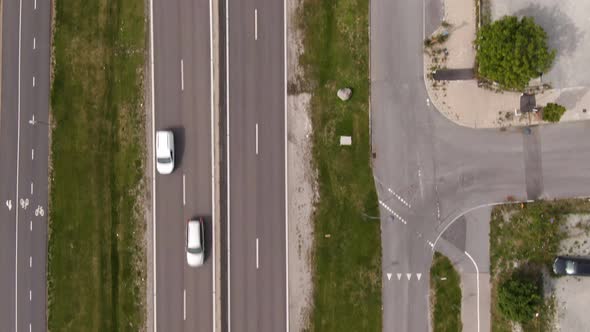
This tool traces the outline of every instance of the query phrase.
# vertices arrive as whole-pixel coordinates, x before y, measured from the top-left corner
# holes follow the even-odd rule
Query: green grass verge
[[[304,0],[298,16],[300,27],[303,31],[305,52],[300,59],[305,71],[306,80],[299,89],[306,89],[312,93],[311,106],[311,116],[313,128],[313,163],[318,172],[319,198],[315,213],[314,283],[313,310],[310,329],[314,331],[380,331],[382,323],[381,312],[381,248],[379,220],[365,219],[362,215],[379,216],[378,203],[370,163],[369,110],[369,77],[368,0],[344,0],[338,1]],[[351,87],[354,93],[349,101],[343,102],[336,97],[337,90],[342,87]],[[350,147],[339,147],[339,135],[351,135],[353,143]]]
[[[461,313],[461,300],[460,277],[458,273],[454,268],[450,260],[439,252],[435,252],[430,271],[431,306],[433,311],[433,332],[458,332],[462,331]]]
[[[541,270],[551,271],[551,265],[558,252],[560,243],[567,235],[563,230],[563,226],[568,214],[590,214],[590,203],[585,200],[570,199],[572,200],[543,201],[527,204],[521,204],[507,205],[494,208],[490,228],[490,260],[492,291],[492,304],[491,308],[492,324],[492,332],[512,332],[511,322],[504,318],[498,307],[496,290],[500,281],[518,269],[541,278]],[[534,319],[529,323],[522,326],[524,331],[549,331],[552,323],[554,306],[554,298],[545,298],[538,319]]]
[[[145,324],[145,273],[144,225],[140,200],[143,194],[144,150],[144,114],[142,110],[143,89],[142,84],[145,53],[144,0],[56,0],[55,5],[55,23],[53,51],[54,73],[51,97],[53,127],[51,148],[52,164],[51,174],[48,275],[48,327],[50,331],[141,331]]]

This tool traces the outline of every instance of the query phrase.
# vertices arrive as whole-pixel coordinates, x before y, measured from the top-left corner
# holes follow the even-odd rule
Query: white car
[[[174,169],[174,137],[172,131],[157,131],[156,136],[156,167],[157,171],[161,174],[170,174]]]
[[[204,239],[203,235],[204,231],[204,223],[202,218],[189,220],[187,223],[186,251],[187,262],[189,266],[196,267],[203,265],[205,253],[204,246]]]

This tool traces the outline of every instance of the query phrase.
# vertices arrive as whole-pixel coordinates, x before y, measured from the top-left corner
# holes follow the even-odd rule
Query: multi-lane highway
[[[287,330],[286,238],[285,145],[285,82],[284,1],[260,0],[240,1],[226,1],[226,91],[227,151],[227,234],[228,274],[227,299],[227,322],[229,331],[275,332]]]
[[[383,331],[429,331],[428,314],[429,270],[433,249],[438,249],[437,240],[448,225],[470,209],[486,204],[505,201],[509,195],[519,199],[556,198],[588,195],[590,191],[590,141],[583,139],[590,131],[590,122],[551,125],[533,128],[530,134],[517,128],[504,131],[494,130],[476,130],[457,126],[442,116],[429,102],[423,79],[423,40],[440,21],[438,1],[375,0],[371,4],[371,59],[373,152],[377,153],[374,161],[377,189],[381,203],[383,266]]]
[[[176,157],[176,167],[171,175],[159,175],[154,169],[155,184],[154,198],[155,204],[154,226],[155,236],[155,304],[154,319],[156,331],[213,331],[215,322],[214,315],[214,256],[212,243],[213,231],[212,223],[214,218],[212,176],[213,161],[212,153],[213,131],[212,114],[211,9],[209,0],[153,0],[151,10],[152,24],[149,30],[153,41],[151,50],[153,107],[153,130],[172,130],[174,134]],[[205,222],[205,245],[206,260],[203,266],[196,268],[187,266],[185,244],[187,219],[203,215]]]
[[[48,174],[48,129],[50,16],[50,1],[3,1],[2,42],[2,74],[0,120],[0,264],[0,331],[43,331],[47,330],[46,315],[46,258]]]

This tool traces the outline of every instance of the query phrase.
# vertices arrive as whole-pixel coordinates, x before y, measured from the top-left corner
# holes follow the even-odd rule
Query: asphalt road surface
[[[174,134],[176,158],[176,167],[171,175],[156,175],[156,227],[156,327],[158,331],[212,331],[214,326],[212,236],[211,129],[210,8],[208,0],[153,0],[155,130],[172,130]],[[188,266],[186,260],[186,230],[187,220],[202,215],[205,220],[205,249],[206,257],[204,266],[196,268]]]
[[[2,44],[2,94],[0,116],[0,267],[0,331],[43,331],[47,330],[46,307],[47,206],[48,188],[48,129],[50,13],[50,3],[46,1],[3,1]]]
[[[521,129],[497,130],[478,130],[460,127],[448,121],[429,103],[423,79],[423,40],[440,21],[440,2],[430,1],[376,0],[371,3],[371,23],[372,137],[376,183],[381,206],[383,265],[383,331],[399,331],[416,332],[429,330],[428,309],[429,269],[436,240],[448,224],[468,210],[486,204],[505,201],[509,195],[522,200],[590,195],[590,122],[583,122],[535,127],[528,133]]]
[[[228,279],[228,331],[274,332],[287,330],[286,297],[285,174],[285,101],[284,12],[283,1],[263,0],[227,1],[226,49],[228,53],[226,99],[228,130],[228,224]]]

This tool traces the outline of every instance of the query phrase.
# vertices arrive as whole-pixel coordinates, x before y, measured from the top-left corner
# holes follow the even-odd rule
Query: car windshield
[[[200,246],[195,248],[190,248],[189,246],[188,251],[188,252],[194,254],[198,254],[202,252],[202,248]]]
[[[568,260],[566,263],[566,273],[569,274],[574,274],[576,271],[576,263],[572,261]]]
[[[171,163],[171,158],[167,157],[165,158],[157,158],[158,163],[165,164]]]

